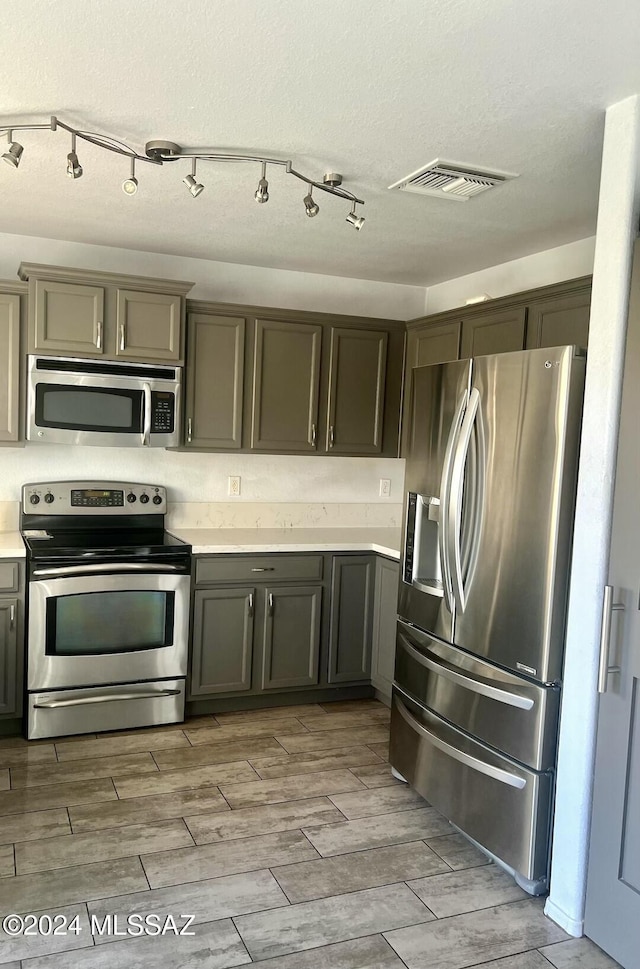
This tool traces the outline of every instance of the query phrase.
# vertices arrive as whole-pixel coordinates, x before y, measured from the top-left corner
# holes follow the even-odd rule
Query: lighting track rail
[[[307,192],[303,200],[305,214],[310,218],[315,217],[321,209],[312,196],[313,188],[350,202],[350,210],[345,221],[357,230],[361,229],[365,219],[357,214],[355,207],[366,203],[342,185],[342,175],[333,172],[325,173],[321,181],[311,178],[294,168],[291,160],[207,149],[184,148],[176,143],[162,140],[148,141],[145,146],[145,153],[141,154],[122,140],[99,133],[80,130],[64,122],[52,115],[48,124],[22,124],[0,125],[0,134],[6,135],[9,144],[1,159],[17,170],[24,150],[22,145],[12,138],[16,131],[65,130],[71,137],[70,151],[67,156],[67,175],[75,180],[84,174],[76,150],[78,140],[130,159],[130,174],[122,184],[123,191],[130,196],[135,195],[139,184],[136,175],[136,166],[141,163],[162,166],[182,160],[191,160],[191,171],[181,179],[193,197],[199,196],[206,186],[197,180],[197,167],[199,162],[242,163],[259,164],[261,172],[254,198],[259,204],[269,201],[269,186],[266,175],[268,166],[284,167],[286,173],[305,183]]]

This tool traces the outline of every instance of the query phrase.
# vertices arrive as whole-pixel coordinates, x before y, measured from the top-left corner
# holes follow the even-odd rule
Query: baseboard
[[[572,936],[578,938],[584,936],[584,919],[577,920],[567,914],[549,898],[548,898],[545,904],[544,913],[548,917],[568,933]]]

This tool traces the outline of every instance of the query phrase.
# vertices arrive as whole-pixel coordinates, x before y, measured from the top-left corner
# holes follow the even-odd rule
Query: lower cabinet
[[[394,676],[397,618],[397,606],[399,575],[399,562],[378,556],[376,563],[371,674],[372,685],[390,701]]]
[[[195,565],[196,586],[193,598],[192,646],[188,698],[194,701],[237,696],[338,689],[346,685],[367,686],[371,680],[371,659],[374,636],[374,589],[377,554],[330,554],[267,553],[258,555],[228,554],[197,557]],[[397,582],[397,563],[395,579],[387,572],[386,599],[390,599],[390,585]],[[386,632],[378,641],[386,643]]]
[[[20,600],[16,598],[10,598],[0,597],[0,716],[17,716],[20,711],[20,699],[18,694],[17,673],[18,647],[18,624]]]

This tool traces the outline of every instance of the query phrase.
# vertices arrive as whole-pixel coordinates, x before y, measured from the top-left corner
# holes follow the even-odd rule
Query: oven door
[[[190,576],[175,574],[175,565],[133,563],[119,565],[91,565],[76,569],[50,569],[51,576],[32,580],[29,585],[28,630],[28,691],[125,683],[186,676]]]

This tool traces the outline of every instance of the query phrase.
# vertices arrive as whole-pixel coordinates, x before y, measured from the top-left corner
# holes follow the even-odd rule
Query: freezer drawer
[[[399,688],[417,701],[480,740],[538,771],[554,768],[555,763],[560,690],[556,687],[539,686],[438,640],[402,621],[398,621],[395,680]]]
[[[392,703],[390,763],[421,794],[456,826],[525,878],[536,881],[547,877],[553,777],[551,772],[537,773],[521,766],[470,738],[413,701],[394,687]]]

